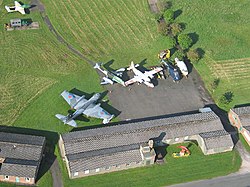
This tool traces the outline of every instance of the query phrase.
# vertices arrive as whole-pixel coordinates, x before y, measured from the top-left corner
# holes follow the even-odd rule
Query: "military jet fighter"
[[[5,9],[9,12],[13,12],[17,11],[21,13],[22,14],[26,14],[25,11],[25,9],[32,7],[31,6],[27,4],[25,4],[21,5],[18,1],[14,1],[14,4],[16,5],[9,7],[11,6],[5,6]]]
[[[181,78],[180,72],[178,71],[177,67],[176,67],[172,64],[163,60],[161,62],[163,63],[168,70],[169,75],[171,76],[174,82],[178,82]]]
[[[98,93],[94,95],[88,100],[85,99],[85,96],[79,96],[74,94],[67,91],[63,91],[61,94],[61,95],[71,107],[71,108],[76,110],[75,111],[73,114],[69,114],[66,116],[59,114],[54,115],[59,119],[66,124],[71,125],[69,126],[77,127],[77,123],[73,120],[80,115],[83,114],[87,116],[103,119],[103,123],[105,124],[109,123],[109,121],[115,116],[110,114],[101,107],[100,104],[95,104],[102,94]]]
[[[125,86],[125,84],[123,80],[122,79],[122,75],[125,70],[125,68],[122,68],[115,71],[109,71],[102,69],[100,64],[96,63],[94,67],[94,68],[99,70],[100,71],[105,75],[107,76],[103,77],[103,81],[100,83],[104,85],[105,84],[114,84],[114,82],[116,82],[124,86]]]
[[[153,88],[154,86],[152,82],[151,84],[151,79],[155,76],[153,75],[163,70],[163,68],[159,67],[157,67],[154,69],[150,71],[145,71],[144,73],[137,69],[135,68],[140,65],[136,64],[135,66],[132,60],[130,67],[126,69],[128,70],[132,70],[133,71],[135,75],[133,76],[135,77],[125,82],[126,87],[127,86],[136,82],[143,83],[147,85],[147,86]]]

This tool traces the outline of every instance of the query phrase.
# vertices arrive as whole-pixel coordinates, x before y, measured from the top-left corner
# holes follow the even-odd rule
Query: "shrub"
[[[174,36],[175,37],[176,36],[180,33],[181,33],[183,29],[182,28],[181,24],[177,23],[173,23],[171,24],[170,25],[170,31],[173,37]]]
[[[155,19],[159,24],[160,22],[163,18],[163,14],[159,13],[158,13],[156,14],[155,15]]]
[[[200,60],[200,56],[198,50],[196,49],[192,49],[188,51],[187,54],[188,59],[192,62],[198,62]]]
[[[174,11],[170,9],[169,9],[165,11],[163,15],[164,18],[167,23],[168,21],[168,23],[173,21],[174,19]]]
[[[171,1],[163,0],[158,0],[157,3],[158,9],[159,7],[160,12],[165,12],[166,10],[171,8],[172,4],[172,2]]]
[[[218,78],[214,79],[214,80],[211,84],[211,86],[214,92],[215,88],[216,90],[219,84],[220,80],[221,79]]]
[[[162,34],[162,35],[166,35],[168,26],[167,25],[165,21],[160,21],[158,24],[158,32]]]
[[[185,56],[184,52],[180,50],[176,50],[172,56],[171,57],[172,61],[173,60],[176,58],[180,59],[178,60],[183,60],[184,56]]]
[[[178,42],[180,46],[183,50],[187,50],[190,46],[191,48],[191,46],[193,42],[191,37],[187,34],[180,34],[177,39],[178,39]]]

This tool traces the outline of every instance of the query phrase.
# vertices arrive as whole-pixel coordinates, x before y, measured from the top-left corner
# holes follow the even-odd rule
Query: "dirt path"
[[[151,12],[154,13],[159,13],[159,9],[157,5],[158,0],[148,0],[148,3],[150,7]]]

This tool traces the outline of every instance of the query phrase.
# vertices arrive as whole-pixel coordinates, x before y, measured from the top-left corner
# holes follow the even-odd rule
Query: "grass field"
[[[153,187],[169,185],[177,183],[181,183],[201,179],[208,179],[216,176],[225,175],[238,170],[241,163],[241,159],[238,153],[235,151],[219,154],[204,156],[199,147],[192,143],[186,143],[182,145],[188,146],[191,152],[191,156],[186,158],[174,158],[170,155],[174,152],[179,152],[180,149],[176,147],[181,144],[172,145],[167,148],[167,156],[165,157],[166,163],[162,165],[155,165],[147,167],[132,169],[116,172],[87,177],[79,179],[69,180],[67,174],[65,166],[61,162],[60,166],[61,165],[64,177],[64,185],[77,187],[86,186],[104,187],[109,186],[144,186]]]
[[[39,21],[41,28],[37,30],[7,32],[0,28],[0,43],[1,47],[0,60],[0,124],[11,126],[37,129],[63,133],[70,131],[71,127],[65,126],[53,116],[57,113],[66,114],[69,107],[59,95],[65,89],[70,90],[75,88],[88,93],[103,91],[99,83],[99,79],[92,67],[74,55],[64,46],[58,42],[43,22],[39,13],[33,12],[23,18],[31,18],[35,21]],[[157,26],[153,15],[149,12],[147,0],[125,0],[121,1],[111,0],[80,1],[72,0],[53,1],[42,0],[46,8],[46,12],[49,16],[57,31],[72,45],[92,60],[106,62],[113,60],[113,69],[128,65],[131,59],[138,63],[146,59],[149,64],[157,64],[157,52],[170,46],[168,40],[157,33]],[[250,28],[247,22],[249,15],[249,2],[245,0],[228,1],[202,0],[187,1],[175,0],[172,8],[182,10],[182,14],[177,17],[177,21],[187,23],[185,33],[196,32],[199,36],[198,41],[194,47],[201,47],[205,52],[205,57],[199,64],[195,65],[213,96],[217,101],[221,94],[228,90],[233,91],[235,96],[232,105],[249,102],[249,85],[247,81],[249,69],[249,55],[250,36],[248,35]],[[233,152],[209,156],[204,156],[197,150],[197,155],[190,157],[188,161],[184,159],[175,160],[167,156],[168,164],[161,166],[156,165],[149,168],[140,168],[114,173],[74,180],[65,180],[65,186],[94,186],[90,184],[98,186],[109,186],[111,181],[114,186],[129,184],[137,186],[158,186],[227,174],[238,169],[240,160],[237,153]],[[20,17],[20,13],[6,14],[4,10],[4,5],[14,3],[10,0],[0,1],[0,26],[12,18]],[[209,87],[214,78],[221,78],[219,86],[213,93]],[[99,124],[102,121],[91,118],[89,122],[79,122],[80,126]],[[46,186],[46,181],[51,181],[51,177],[48,172],[39,182],[40,186]],[[180,181],[176,176],[176,172],[183,177]],[[199,149],[192,145],[191,151],[196,151],[192,149]],[[215,170],[214,165],[222,166]],[[144,182],[143,178],[151,179]],[[205,161],[205,170],[202,170]],[[183,168],[183,163],[188,166]]]
[[[127,0],[123,1],[107,0],[84,1],[68,0],[56,2],[55,1],[43,0],[46,5],[46,10],[57,30],[66,40],[77,48],[84,54],[93,60],[98,61],[106,62],[114,60],[113,67],[117,68],[123,66],[129,65],[130,61],[133,60],[138,63],[146,59],[149,64],[157,64],[158,62],[157,57],[158,51],[169,47],[168,39],[161,36],[157,33],[157,25],[153,15],[149,12],[147,1],[145,0]],[[58,16],[52,16],[56,14]]]
[[[203,60],[199,64],[195,65],[210,92],[217,103],[222,94],[228,91],[232,91],[234,95],[232,104],[231,102],[229,106],[220,105],[226,110],[235,105],[240,104],[249,103],[250,99],[250,94],[249,96],[250,89],[248,80],[250,76],[250,51],[248,50],[250,46],[250,37],[248,33],[250,32],[250,27],[247,23],[250,17],[250,11],[249,13],[250,3],[248,0],[237,0],[221,1],[211,0],[207,1],[205,0],[187,1],[175,0],[173,3],[173,10],[182,10],[182,13],[178,16],[176,20],[186,24],[185,33],[196,33],[198,42],[193,47],[195,48],[200,47],[206,52]],[[214,79],[221,79],[217,89],[213,92],[211,85]]]

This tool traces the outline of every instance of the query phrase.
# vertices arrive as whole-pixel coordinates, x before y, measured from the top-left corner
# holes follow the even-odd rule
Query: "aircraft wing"
[[[26,14],[24,8],[19,7],[18,10],[21,14]]]
[[[75,94],[69,92],[65,90],[65,91],[62,92],[61,95],[64,99],[71,107],[75,105],[79,100],[81,97]],[[84,99],[83,99],[82,101],[88,101]]]
[[[163,68],[159,67],[154,68],[153,70],[145,72],[146,75],[150,77],[153,77],[153,75],[163,70]]]
[[[87,108],[87,109],[83,111],[83,115],[84,114],[87,116],[103,119],[103,123],[105,124],[109,122],[113,117],[114,116],[110,114],[101,107],[100,104],[95,105],[93,104],[91,105]]]
[[[139,83],[143,82],[142,79],[137,78],[139,77],[135,77],[125,82],[125,86],[127,86],[136,82],[141,82]]]
[[[17,1],[13,2],[15,3],[15,7],[21,7],[21,4]]]

